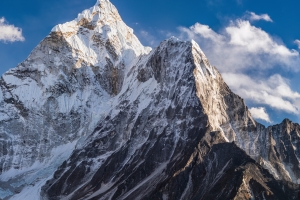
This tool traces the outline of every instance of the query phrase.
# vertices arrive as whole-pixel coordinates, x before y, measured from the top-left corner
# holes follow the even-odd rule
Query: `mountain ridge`
[[[79,14],[76,20],[54,27],[49,35],[36,47],[25,61],[2,76],[0,83],[0,129],[2,130],[0,144],[0,198],[9,199],[138,199],[178,199],[233,198],[238,199],[257,196],[258,199],[280,199],[285,193],[291,200],[299,197],[299,169],[300,147],[298,143],[300,135],[300,126],[288,120],[267,128],[253,120],[244,100],[231,91],[216,68],[211,65],[197,43],[181,41],[174,37],[164,41],[156,48],[152,50],[142,45],[127,25],[123,22],[116,9],[108,0],[98,0],[95,6]],[[215,196],[209,196],[210,192],[215,190],[216,184],[228,189],[228,194],[224,191],[215,192]],[[240,152],[231,158],[226,152]],[[238,162],[240,156],[246,163]],[[232,183],[228,181],[231,177],[235,179]],[[258,172],[262,177],[253,176]]]

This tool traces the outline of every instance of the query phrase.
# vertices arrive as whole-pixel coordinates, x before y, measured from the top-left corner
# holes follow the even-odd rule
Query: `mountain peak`
[[[196,41],[182,41],[174,37],[166,40],[153,50],[142,45],[129,27],[122,20],[116,8],[107,0],[97,0],[95,6],[83,11],[72,21],[55,26],[51,33],[33,50],[28,58],[17,67],[4,74],[0,81],[0,199],[46,199],[233,199],[242,197],[249,196],[263,195],[256,199],[265,199],[264,195],[275,194],[276,199],[294,199],[299,190],[298,186],[279,182],[274,178],[300,184],[299,150],[300,130],[299,125],[285,124],[271,127],[267,129],[254,121],[243,99],[233,93],[223,80],[221,75],[216,68],[212,66]],[[269,170],[270,174],[260,166]]]
[[[77,18],[72,21],[62,24],[57,25],[52,29],[51,34],[55,33],[61,35],[66,41],[77,53],[83,53],[79,57],[94,66],[98,66],[107,64],[107,57],[114,64],[120,63],[129,66],[139,55],[150,53],[151,48],[143,46],[134,34],[132,29],[126,25],[123,21],[114,5],[107,0],[98,0],[95,6],[85,10],[79,14]],[[105,54],[101,50],[102,46],[106,48]]]
[[[98,0],[96,4],[92,7],[89,9],[87,9],[78,14],[78,17],[74,20],[73,21],[62,24],[60,24],[56,26],[52,29],[52,32],[58,32],[56,31],[67,32],[70,28],[74,28],[74,26],[79,25],[83,25],[82,21],[86,21],[86,23],[90,23],[93,27],[93,28],[90,27],[89,29],[94,29],[98,26],[105,25],[122,20],[117,10],[113,4],[108,0]]]

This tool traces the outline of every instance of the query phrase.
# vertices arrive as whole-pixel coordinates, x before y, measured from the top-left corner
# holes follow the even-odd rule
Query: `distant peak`
[[[290,119],[286,118],[282,121],[282,125],[283,124],[293,123],[292,122]]]

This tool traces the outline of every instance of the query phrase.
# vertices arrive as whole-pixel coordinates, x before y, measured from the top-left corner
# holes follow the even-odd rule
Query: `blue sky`
[[[194,39],[198,43],[213,65],[219,69],[232,90],[244,98],[253,115],[260,122],[266,125],[279,123],[285,118],[289,118],[296,122],[300,122],[300,95],[299,80],[300,59],[298,46],[300,46],[300,28],[298,20],[300,16],[298,9],[300,5],[300,1],[292,0],[287,1],[281,0],[274,1],[268,0],[170,0],[111,0],[118,10],[126,24],[133,28],[136,34],[144,45],[155,47],[163,40],[173,35],[184,40]],[[76,18],[78,13],[94,5],[97,0],[59,0],[32,0],[26,1],[19,0],[0,2],[0,73],[2,74],[10,68],[14,67],[28,56],[30,52],[50,31],[57,24],[66,22]]]

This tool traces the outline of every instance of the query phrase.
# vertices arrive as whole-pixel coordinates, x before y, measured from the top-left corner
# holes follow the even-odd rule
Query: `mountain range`
[[[109,0],[98,0],[93,7],[80,13],[75,20],[55,26],[50,33],[31,53],[25,61],[2,75],[0,82],[0,199],[84,200],[137,199],[182,200],[267,199],[300,199],[300,125],[285,119],[281,124],[266,127],[253,119],[243,99],[232,92],[225,82],[216,67],[212,66],[198,44],[193,41],[182,41],[174,37],[161,42],[159,46],[153,49],[143,46],[133,32],[122,20],[117,10]]]

